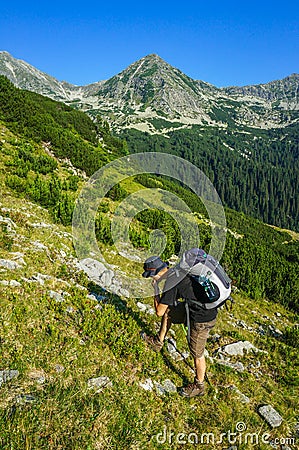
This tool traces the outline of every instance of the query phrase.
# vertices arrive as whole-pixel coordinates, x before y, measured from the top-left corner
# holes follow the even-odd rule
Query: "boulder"
[[[258,412],[264,419],[272,428],[275,428],[280,426],[283,420],[283,419],[277,411],[270,405],[263,405],[258,408]]]
[[[254,352],[262,352],[264,351],[258,349],[252,344],[248,341],[239,341],[234,343],[223,346],[219,351],[226,354],[230,356],[244,356],[244,351],[249,352],[253,351]]]

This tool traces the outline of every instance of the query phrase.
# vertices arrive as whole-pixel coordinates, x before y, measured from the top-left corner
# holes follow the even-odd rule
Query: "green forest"
[[[167,132],[167,136],[153,135],[135,130],[124,130],[120,136],[127,140],[129,152],[143,152],[147,151],[171,153],[190,161],[202,170],[209,178],[215,187],[223,203],[231,208],[257,218],[267,223],[299,231],[299,198],[298,194],[299,178],[299,124],[284,128],[284,132],[275,130],[253,130],[246,128],[219,128],[194,126],[190,128]]]

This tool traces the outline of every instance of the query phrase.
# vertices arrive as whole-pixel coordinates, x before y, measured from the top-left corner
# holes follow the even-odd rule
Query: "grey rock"
[[[9,285],[9,286],[14,287],[20,287],[21,285],[21,283],[15,280],[10,280]]]
[[[20,287],[21,285],[21,283],[15,280],[2,280],[1,282],[0,280],[0,284],[7,286],[14,287]]]
[[[89,278],[97,284],[99,284],[99,280],[103,273],[107,270],[106,266],[102,263],[94,259],[90,258],[87,258],[82,260],[78,262],[78,267],[82,270],[87,274]]]
[[[42,222],[32,223],[28,222],[28,225],[34,228],[42,228],[49,229],[53,228],[53,225]]]
[[[5,269],[12,270],[20,269],[21,267],[21,265],[15,261],[11,260],[4,259],[0,259],[0,267],[4,267]]]
[[[145,390],[149,391],[153,391],[154,387],[158,395],[164,395],[168,393],[170,394],[172,393],[176,393],[177,389],[175,385],[171,380],[167,379],[165,380],[161,383],[154,381],[153,381],[149,378],[144,381],[146,382],[139,382],[139,386]]]
[[[38,400],[37,399],[35,396],[28,394],[21,394],[15,397],[15,399],[16,403],[20,405],[24,405],[28,403],[32,403]]]
[[[48,250],[48,247],[46,246],[42,243],[38,241],[34,241],[30,243],[32,244],[31,245],[37,250]]]
[[[108,287],[111,285],[113,277],[114,277],[114,273],[113,271],[108,269],[109,270],[105,270],[103,274],[100,277],[100,282],[103,286]]]
[[[172,359],[173,359],[176,361],[178,361],[183,360],[188,358],[189,354],[188,352],[178,352],[176,348],[176,341],[173,337],[167,339],[167,350],[169,353]]]
[[[17,370],[1,370],[0,373],[0,387],[5,383],[13,379],[13,378],[17,378],[19,375],[19,371]]]
[[[234,385],[230,385],[228,388],[234,392],[237,396],[239,398],[240,402],[246,404],[250,402],[249,396],[248,398],[245,394],[244,394]]]
[[[241,327],[241,328],[248,329],[248,327],[246,323],[242,320],[238,320],[237,323],[237,325]]]
[[[173,393],[177,392],[177,389],[175,385],[171,380],[167,379],[162,383],[162,386],[166,393]]]
[[[56,302],[63,302],[64,300],[64,296],[59,293],[55,291],[51,290],[50,289],[49,294],[50,298],[52,298],[56,300]]]
[[[261,325],[260,325],[257,330],[257,333],[263,336],[266,335],[266,331],[264,327]]]
[[[143,389],[147,391],[152,391],[154,387],[153,381],[150,379],[146,379],[144,383],[140,382],[139,381],[139,386]]]
[[[17,226],[10,218],[6,217],[0,216],[0,223],[6,225],[7,232],[14,234],[16,233],[16,230]],[[3,212],[3,207],[2,210]]]
[[[155,310],[149,305],[139,302],[137,302],[136,305],[139,310],[145,313],[152,315],[155,313]]]
[[[272,428],[275,428],[280,426],[283,420],[283,419],[275,409],[270,405],[264,405],[258,408],[258,412]]]
[[[244,365],[240,362],[232,363],[226,360],[224,360],[214,359],[214,363],[215,362],[218,364],[223,365],[227,367],[229,367],[237,371],[243,373],[245,369]]]
[[[279,338],[283,336],[283,334],[279,329],[274,327],[273,325],[269,325],[269,327],[268,328],[271,335],[276,338]]]
[[[252,351],[256,353],[257,352],[262,352],[264,351],[258,349],[252,344],[248,341],[240,341],[238,342],[226,345],[220,349],[220,351],[231,356],[244,356],[244,351],[250,352]]]
[[[129,298],[130,296],[130,295],[129,291],[123,288],[120,288],[119,291],[119,295],[125,297],[125,298]]]
[[[57,373],[61,373],[64,372],[65,369],[63,365],[57,364],[55,365],[55,369]]]
[[[101,377],[92,378],[88,380],[88,388],[93,389],[98,393],[102,392],[103,389],[108,387],[112,386],[112,382],[110,381],[109,377],[105,376],[101,376]]]

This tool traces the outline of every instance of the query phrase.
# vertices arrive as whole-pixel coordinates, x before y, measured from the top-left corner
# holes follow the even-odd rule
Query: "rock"
[[[130,295],[129,291],[123,288],[120,288],[119,291],[119,295],[124,297],[129,298],[130,296]]]
[[[42,243],[38,241],[35,241],[30,243],[32,244],[30,245],[35,246],[33,247],[37,250],[45,250],[47,251],[48,249],[49,248]]]
[[[0,280],[0,284],[7,286],[14,287],[20,287],[21,285],[22,284],[15,280],[2,280],[1,282]]]
[[[137,302],[136,305],[140,311],[145,312],[146,312],[146,308],[147,309],[145,304],[141,303],[142,302]]]
[[[279,329],[274,327],[273,325],[269,325],[268,329],[270,333],[273,337],[278,338],[283,336],[283,334]]]
[[[46,228],[48,229],[53,228],[53,225],[42,222],[32,223],[28,222],[28,225],[34,228]]]
[[[187,359],[189,355],[189,352],[178,352],[176,349],[176,340],[173,338],[168,338],[167,341],[167,350],[170,354],[170,355],[175,361],[179,361],[185,359]]]
[[[9,285],[9,286],[14,287],[20,287],[21,285],[21,283],[15,280],[10,280]]]
[[[49,294],[50,298],[52,298],[56,300],[56,302],[63,302],[64,300],[64,299],[63,295],[55,291],[51,290],[50,289]]]
[[[107,270],[104,264],[98,261],[91,258],[87,258],[78,262],[77,266],[87,274],[89,278],[97,284],[99,284],[99,280],[103,273]]]
[[[24,277],[21,278],[26,282],[31,283],[33,282],[34,284],[35,282],[41,284],[39,285],[44,285],[45,280],[49,280],[53,278],[50,276],[38,273],[36,275],[32,275],[29,279]]]
[[[10,270],[15,270],[21,268],[21,265],[15,261],[12,260],[0,259],[0,267],[3,267]]]
[[[101,285],[106,286],[104,287],[109,287],[111,285],[113,277],[114,277],[114,273],[113,271],[108,269],[109,270],[105,270],[103,274],[100,277],[100,281]]]
[[[92,300],[99,302],[105,301],[107,298],[106,296],[94,293],[90,293],[92,294],[87,295],[87,299],[88,297],[91,301]]]
[[[153,391],[154,387],[158,395],[164,395],[168,393],[176,393],[177,389],[175,385],[171,380],[167,379],[162,382],[164,383],[158,383],[160,382],[153,381],[150,379],[146,379],[144,383],[139,382],[139,386],[148,391]]]
[[[15,234],[16,232],[17,225],[8,217],[6,217],[0,216],[0,223],[6,225],[7,232]],[[2,208],[2,212],[3,210],[5,208]]]
[[[250,402],[250,399],[244,394],[234,385],[230,385],[228,388],[234,392],[238,397],[241,403],[245,403],[245,404]]]
[[[38,400],[37,399],[35,396],[28,394],[21,394],[15,397],[16,404],[17,403],[21,405],[25,405],[27,403],[32,403]]]
[[[221,337],[221,335],[217,334],[212,334],[208,336],[208,339],[212,342],[217,342],[215,343],[219,342],[219,341]]]
[[[270,405],[264,405],[258,408],[258,412],[272,428],[275,428],[280,426],[283,420],[282,418],[276,410]]]
[[[94,389],[96,393],[101,393],[104,388],[112,386],[112,382],[110,381],[109,377],[105,376],[101,376],[101,377],[92,378],[88,380],[88,388],[93,389]]]
[[[57,373],[61,373],[64,372],[65,369],[63,365],[57,364],[55,365],[55,369]]]
[[[154,385],[151,379],[146,379],[144,383],[139,382],[139,386],[143,388],[144,390],[148,391],[152,391],[154,387]]]
[[[261,325],[260,325],[257,330],[257,333],[263,336],[266,335],[266,331],[264,327]]]
[[[238,342],[226,345],[220,349],[220,352],[222,352],[231,356],[244,356],[244,350],[248,352],[252,351],[255,352],[262,352],[264,351],[258,349],[252,344],[248,341],[240,341]]]
[[[137,302],[136,305],[140,311],[144,312],[148,314],[153,315],[155,312],[155,310],[149,305],[139,302]]]
[[[162,383],[162,386],[166,393],[176,393],[177,391],[177,389],[175,385],[171,380],[167,379]]]
[[[227,367],[229,367],[239,372],[244,372],[245,369],[243,364],[240,362],[232,363],[226,360],[224,360],[214,359],[214,362],[219,363],[217,364],[223,365]]]
[[[13,379],[14,378],[18,377],[19,373],[19,371],[17,370],[1,370],[0,373],[0,387],[5,383]]]

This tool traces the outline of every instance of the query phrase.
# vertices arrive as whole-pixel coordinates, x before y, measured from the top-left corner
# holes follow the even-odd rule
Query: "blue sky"
[[[0,50],[6,50],[15,57],[26,61],[41,70],[59,79],[82,85],[109,78],[124,69],[130,64],[148,54],[155,53],[194,79],[200,79],[218,86],[257,84],[282,78],[299,70],[299,2],[295,1],[245,1],[168,1],[134,2],[129,0],[120,2],[105,0],[77,2],[63,1],[40,2],[7,0],[0,7]]]

